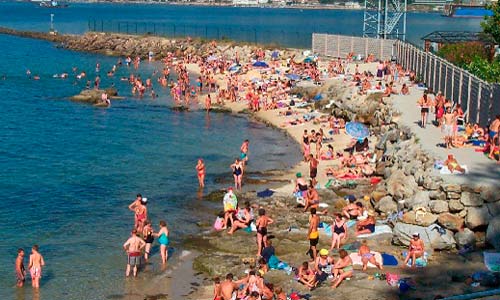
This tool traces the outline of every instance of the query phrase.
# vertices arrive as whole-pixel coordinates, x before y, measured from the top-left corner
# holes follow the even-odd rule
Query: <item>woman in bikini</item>
[[[330,250],[333,250],[335,248],[340,249],[340,245],[343,241],[347,240],[347,233],[348,233],[346,221],[340,214],[335,214],[335,219],[333,223],[332,224],[332,241],[331,245]]]
[[[158,241],[160,244],[160,252],[161,256],[162,264],[166,264],[168,257],[169,234],[169,231],[167,227],[166,222],[162,220],[162,221],[159,222],[160,229],[158,233],[153,233],[153,236],[158,237]]]
[[[204,187],[204,183],[205,177],[206,172],[204,163],[203,159],[199,158],[196,166],[198,181],[199,179],[199,187],[202,188]]]
[[[268,240],[267,233],[267,226],[273,223],[274,221],[266,215],[266,213],[265,209],[261,208],[260,208],[258,212],[259,213],[259,217],[256,223],[257,233],[257,248],[258,246],[257,256],[261,256],[261,252],[263,248],[267,246],[267,238]]]
[[[229,167],[231,167],[233,171],[233,175],[235,183],[235,188],[237,189],[241,189],[242,187],[242,178],[244,170],[244,167],[242,162],[238,159],[236,159],[234,163]]]
[[[302,137],[303,139],[303,147],[304,161],[308,161],[310,152],[310,139],[307,130],[304,130],[304,133]]]
[[[332,273],[332,268],[334,264],[334,260],[333,257],[329,256],[329,253],[327,249],[321,249],[319,252],[319,256],[316,257],[315,264],[316,280],[320,283],[326,280]]]

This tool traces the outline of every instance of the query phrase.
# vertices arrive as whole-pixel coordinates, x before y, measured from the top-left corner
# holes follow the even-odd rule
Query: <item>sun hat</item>
[[[412,236],[413,236],[416,237],[414,236],[420,237],[420,234],[417,232],[415,232],[415,234],[414,232]]]
[[[145,197],[144,196],[141,200],[142,203],[147,203],[148,199]]]
[[[322,248],[319,252],[320,256],[326,256],[330,253],[329,252],[328,250],[323,248],[323,250]]]

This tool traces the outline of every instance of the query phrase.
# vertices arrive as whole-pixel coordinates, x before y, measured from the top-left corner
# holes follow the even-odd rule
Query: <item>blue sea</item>
[[[156,225],[161,218],[167,221],[171,230],[174,246],[182,250],[181,238],[197,231],[196,224],[207,205],[198,199],[196,174],[194,168],[198,157],[204,157],[207,165],[209,190],[221,187],[216,178],[231,180],[229,165],[238,153],[241,142],[247,138],[251,140],[251,172],[290,167],[300,159],[298,147],[281,132],[237,116],[194,111],[187,113],[175,112],[169,109],[172,103],[167,90],[156,87],[159,97],[139,99],[131,95],[130,87],[118,78],[130,75],[131,70],[121,66],[113,79],[104,75],[116,62],[117,58],[67,51],[47,42],[0,35],[2,54],[0,61],[0,189],[4,199],[0,208],[1,221],[0,264],[0,299],[102,299],[125,293],[130,282],[123,279],[125,258],[121,246],[128,236],[133,222],[133,214],[126,208],[138,192],[149,198],[150,217]],[[71,4],[70,8],[53,10],[40,8],[31,3],[0,2],[0,26],[43,31],[49,29],[50,13],[54,13],[56,30],[67,33],[81,33],[87,30],[89,19],[176,23],[180,26],[192,24],[233,28],[249,26],[262,34],[267,30],[311,30],[310,21],[314,18],[316,30],[349,34],[360,32],[362,11],[310,11],[249,8],[210,8],[175,6],[100,4]],[[46,261],[40,294],[33,296],[30,286],[20,290],[15,288],[14,263],[17,248],[22,247],[28,252],[32,244],[39,244]],[[67,100],[69,96],[76,94],[85,87],[86,81],[75,78],[72,68],[85,71],[93,82],[96,62],[101,64],[102,87],[114,84],[125,99],[114,101],[109,109],[103,109]],[[432,14],[414,14],[409,15],[409,34],[417,39],[431,29],[479,29],[479,21],[445,18]],[[142,78],[150,77],[158,64],[144,62],[139,71]],[[302,38],[290,38],[281,42],[293,46],[307,46]],[[38,81],[30,80],[26,75],[27,68],[42,78]],[[52,78],[63,71],[71,74],[68,79]],[[158,264],[159,259],[156,253],[152,263]]]

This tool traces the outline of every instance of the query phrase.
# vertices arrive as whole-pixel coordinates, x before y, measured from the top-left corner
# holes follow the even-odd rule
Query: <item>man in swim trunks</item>
[[[266,215],[266,213],[265,209],[261,208],[258,211],[259,217],[256,223],[257,235],[257,248],[258,246],[257,256],[261,256],[261,250],[267,246],[267,241],[268,237],[267,236],[268,232],[267,230],[267,226],[273,223],[274,221]]]
[[[443,131],[446,148],[450,149],[452,147],[453,139],[453,128],[456,123],[456,119],[455,115],[451,112],[451,107],[446,108],[446,112],[443,117],[444,123],[442,127],[442,131]]]
[[[248,159],[249,141],[247,138],[242,144],[240,148],[241,153],[240,154],[240,159],[243,163],[244,165],[247,163]]]
[[[319,242],[319,235],[318,228],[320,220],[319,216],[316,213],[316,208],[311,208],[309,220],[308,239],[309,239],[310,247],[308,251],[308,253],[313,261],[315,261],[317,256],[317,246]]]
[[[237,296],[235,294],[238,289],[239,285],[242,284],[246,283],[248,277],[246,277],[242,279],[237,281],[233,281],[233,275],[234,274],[230,273],[226,275],[226,280],[221,283],[220,284],[220,290],[222,297],[223,300],[231,300],[237,298],[232,295]]]
[[[361,258],[363,265],[363,271],[366,271],[367,267],[367,265],[369,262],[371,263],[381,270],[383,270],[383,266],[375,260],[375,256],[371,251],[367,244],[367,240],[363,240],[362,244],[358,250],[358,254]]]
[[[39,288],[39,281],[42,275],[42,268],[45,264],[43,257],[38,251],[39,248],[37,244],[32,247],[32,253],[30,256],[29,262],[29,266],[28,266],[32,280],[32,284],[33,288]]]
[[[140,263],[142,254],[142,250],[146,245],[145,241],[137,236],[137,230],[135,229],[131,231],[131,236],[123,245],[123,247],[126,252],[128,257],[126,271],[126,278],[130,275],[131,266],[133,266],[133,276],[136,277],[137,275],[137,267]]]
[[[19,248],[17,252],[19,252],[18,253],[15,264],[16,280],[16,286],[19,287],[23,287],[25,281],[25,277],[26,273],[24,265],[24,256],[25,254],[23,249]]]
[[[319,163],[317,159],[315,158],[313,154],[309,154],[309,161],[310,173],[310,177],[312,180],[314,185],[316,184],[316,180],[318,163]]]

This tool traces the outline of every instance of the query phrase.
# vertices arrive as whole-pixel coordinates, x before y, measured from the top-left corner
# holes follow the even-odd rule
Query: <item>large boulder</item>
[[[429,226],[437,221],[438,217],[437,215],[427,212],[424,214],[416,214],[415,211],[409,211],[404,214],[402,218],[402,222],[409,224],[412,224],[422,226]]]
[[[477,207],[483,205],[484,201],[480,198],[479,194],[468,192],[462,192],[461,196],[460,201],[464,206],[472,206]]]
[[[449,210],[452,212],[458,212],[462,211],[465,207],[459,200],[451,200],[448,202],[449,208]]]
[[[428,208],[430,200],[429,193],[428,191],[418,191],[413,197],[406,199],[405,200],[405,207],[409,209],[413,209],[421,207]]]
[[[395,200],[406,199],[411,197],[415,192],[419,188],[413,176],[406,176],[402,170],[399,169],[393,172],[392,172],[386,183],[387,187],[387,192],[392,195]]]
[[[486,233],[486,238],[487,242],[493,246],[497,251],[500,251],[500,216],[497,216],[490,220]]]
[[[467,215],[465,221],[466,226],[471,229],[473,230],[479,228],[477,227],[485,226],[487,225],[491,217],[489,213],[488,209],[485,205],[481,207],[469,207],[467,210]]]
[[[398,211],[398,207],[396,202],[393,200],[391,196],[386,196],[382,198],[381,197],[380,201],[375,204],[375,209],[380,212],[387,214],[393,213]]]
[[[443,200],[433,200],[429,202],[429,206],[432,212],[435,213],[442,213],[447,212],[449,211],[448,202]]]
[[[485,186],[481,188],[480,194],[480,198],[487,202],[493,202],[500,201],[500,192],[499,194],[500,187],[498,186]]]
[[[457,184],[453,184],[443,183],[441,186],[442,189],[446,192],[451,192],[460,193],[462,191],[461,186]]]
[[[453,231],[458,231],[462,229],[464,225],[464,219],[459,216],[449,213],[443,213],[438,216],[438,223],[445,228],[446,228]]]
[[[420,237],[423,241],[425,245],[426,249],[443,250],[447,250],[455,248],[456,243],[451,231],[447,230],[442,234],[437,230],[437,225],[426,227],[402,223],[398,222],[395,226],[393,232],[393,237],[392,242],[397,245],[408,246],[409,242],[412,237],[413,233],[419,233]]]
[[[455,233],[454,237],[456,241],[459,248],[470,247],[474,247],[476,242],[476,238],[474,232],[467,228],[466,228],[462,231],[458,231],[460,232]]]
[[[500,201],[495,202],[487,203],[485,204],[488,209],[489,212],[491,216],[495,216],[500,215]]]

